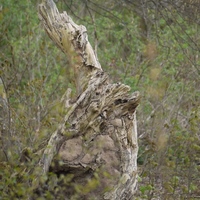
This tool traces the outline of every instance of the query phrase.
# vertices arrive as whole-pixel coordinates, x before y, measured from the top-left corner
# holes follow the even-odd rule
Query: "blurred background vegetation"
[[[66,10],[76,23],[86,26],[89,38],[98,55],[99,60],[104,70],[109,73],[114,82],[121,82],[131,86],[133,92],[137,90],[143,95],[137,114],[138,122],[138,134],[139,146],[138,163],[139,181],[137,199],[200,199],[200,70],[200,2],[196,0],[110,0],[106,1],[94,0],[87,1],[77,0],[60,0],[56,2],[60,11]],[[74,80],[73,73],[64,54],[60,52],[48,37],[38,19],[37,6],[40,2],[36,0],[7,0],[0,3],[0,103],[1,136],[0,141],[2,150],[0,156],[0,188],[2,199],[8,199],[16,197],[23,197],[27,192],[27,187],[22,180],[30,179],[27,173],[28,166],[34,166],[34,159],[29,159],[29,152],[36,152],[45,142],[63,116],[63,110],[58,106],[61,98],[68,87],[74,88]],[[3,107],[2,99],[6,100],[7,108]],[[22,164],[23,156],[28,162]]]

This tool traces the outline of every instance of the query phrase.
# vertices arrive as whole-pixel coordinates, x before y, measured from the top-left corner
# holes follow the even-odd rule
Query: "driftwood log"
[[[49,36],[63,52],[67,55],[75,74],[77,95],[76,99],[72,101],[70,98],[70,88],[62,98],[65,103],[66,114],[56,131],[52,134],[45,149],[42,157],[37,168],[37,177],[32,183],[36,189],[39,185],[39,177],[49,172],[49,170],[57,173],[61,172],[65,175],[72,175],[70,183],[65,190],[65,199],[107,199],[112,200],[133,199],[137,183],[137,156],[138,148],[137,139],[136,108],[139,102],[139,92],[130,93],[130,87],[120,83],[113,84],[106,73],[102,69],[93,49],[88,40],[87,31],[84,26],[75,24],[65,11],[60,14],[53,0],[44,0],[39,6],[39,17],[45,29]]]

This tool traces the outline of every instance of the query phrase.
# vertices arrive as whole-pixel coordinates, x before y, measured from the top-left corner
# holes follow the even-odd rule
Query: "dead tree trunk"
[[[139,92],[129,94],[130,87],[120,83],[115,84],[111,83],[108,76],[102,69],[87,38],[87,31],[84,26],[75,24],[66,12],[59,13],[53,0],[45,0],[39,6],[39,17],[45,29],[49,36],[68,57],[75,73],[77,97],[73,102],[70,98],[70,89],[67,90],[66,95],[64,95],[66,115],[56,131],[52,135],[40,161],[37,170],[37,177],[32,184],[37,188],[39,183],[39,176],[45,174],[50,170],[59,173],[59,171],[66,175],[70,174],[73,178],[70,179],[71,184],[65,188],[66,199],[105,199],[114,200],[131,199],[136,189],[137,179],[137,154],[138,150],[137,137],[136,114],[135,110],[139,102]]]

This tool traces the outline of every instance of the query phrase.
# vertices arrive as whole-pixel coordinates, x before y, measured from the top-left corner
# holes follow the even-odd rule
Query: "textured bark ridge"
[[[129,86],[119,83],[114,84],[110,82],[109,77],[103,71],[87,38],[87,32],[85,27],[76,25],[66,12],[59,14],[56,6],[52,0],[45,0],[39,7],[39,16],[49,36],[65,54],[66,53],[75,72],[77,95],[75,102],[70,99],[70,88],[62,98],[65,102],[65,108],[67,112],[57,130],[51,136],[47,146],[39,163],[37,170],[38,177],[43,174],[46,174],[49,170],[71,176],[70,183],[65,190],[66,199],[100,199],[119,200],[132,198],[136,189],[137,179],[137,153],[138,149],[137,138],[136,113],[135,110],[139,102],[139,92],[129,94],[130,88]],[[35,187],[38,187],[39,178],[33,182]]]

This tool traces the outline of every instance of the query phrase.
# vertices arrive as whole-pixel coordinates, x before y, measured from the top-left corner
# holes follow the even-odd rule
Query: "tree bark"
[[[65,176],[72,175],[69,185],[64,189],[66,199],[105,199],[114,200],[131,199],[136,191],[137,179],[137,154],[138,150],[137,137],[136,112],[140,97],[138,91],[129,95],[130,87],[120,83],[111,83],[107,74],[103,71],[95,54],[87,38],[87,31],[84,26],[75,24],[65,11],[60,14],[53,0],[45,0],[39,6],[39,17],[45,29],[49,36],[63,52],[67,55],[74,70],[76,82],[77,98],[74,100],[70,99],[70,88],[62,98],[65,103],[66,115],[56,131],[51,135],[50,139],[37,168],[37,177],[32,184],[37,188],[39,184],[39,176],[46,174],[51,170],[56,173],[64,173]]]

